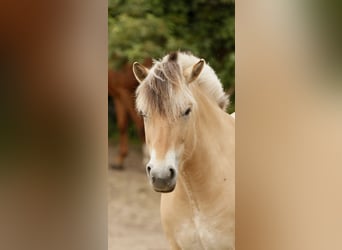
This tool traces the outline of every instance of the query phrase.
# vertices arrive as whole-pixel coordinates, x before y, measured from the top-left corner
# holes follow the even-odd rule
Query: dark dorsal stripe
[[[168,60],[171,61],[176,61],[177,59],[177,57],[178,53],[176,52],[171,52],[170,51]]]

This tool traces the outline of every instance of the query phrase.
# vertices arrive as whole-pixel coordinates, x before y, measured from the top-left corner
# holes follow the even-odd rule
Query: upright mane
[[[147,115],[156,112],[162,116],[167,117],[172,120],[176,119],[178,117],[189,107],[196,105],[196,102],[187,83],[188,74],[187,70],[197,63],[200,59],[188,53],[180,52],[172,52],[159,60],[155,60],[153,65],[148,74],[144,80],[137,89],[136,93],[137,97],[137,109]],[[198,78],[191,83],[203,89],[207,96],[216,102],[220,108],[225,110],[228,103],[228,98],[224,92],[220,81],[211,67],[207,64],[205,64],[201,73]]]

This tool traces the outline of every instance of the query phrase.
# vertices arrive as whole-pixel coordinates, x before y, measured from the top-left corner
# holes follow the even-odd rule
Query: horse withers
[[[190,54],[179,52],[172,52],[159,61],[155,61],[154,65],[149,69],[138,63],[134,63],[133,68],[134,75],[140,84],[136,92],[136,106],[144,119],[146,143],[150,151],[151,156],[146,168],[147,175],[150,183],[154,190],[162,193],[161,200],[161,217],[163,228],[172,249],[235,249],[235,152],[235,119],[225,112],[228,100],[221,83],[213,70],[205,61]]]

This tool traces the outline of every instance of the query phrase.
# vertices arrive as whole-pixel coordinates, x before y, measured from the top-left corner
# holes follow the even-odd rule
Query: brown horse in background
[[[122,69],[117,71],[109,69],[108,72],[108,95],[112,97],[114,102],[117,124],[119,131],[119,152],[115,159],[114,163],[111,167],[118,169],[123,169],[124,161],[128,153],[128,135],[129,117],[134,123],[139,137],[144,143],[145,139],[143,121],[136,111],[135,106],[135,91],[138,85],[138,83],[133,74],[132,69],[132,64],[126,63]],[[150,67],[152,64],[152,59],[146,59],[143,64],[147,67]]]

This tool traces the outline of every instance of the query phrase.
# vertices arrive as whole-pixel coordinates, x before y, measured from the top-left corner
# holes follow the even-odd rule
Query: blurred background
[[[151,67],[151,59],[159,59],[169,52],[174,50],[189,51],[198,57],[204,58],[216,72],[222,83],[226,92],[230,95],[230,104],[226,112],[232,113],[235,109],[235,4],[234,0],[180,0],[170,1],[148,0],[134,0],[130,1],[116,0],[109,0],[108,11],[108,63],[109,67],[108,100],[109,174],[109,223],[108,227],[109,237],[109,249],[169,249],[160,226],[159,204],[160,194],[154,192],[148,185],[144,167],[141,145],[144,137],[142,124],[139,117],[135,117],[134,102],[134,91],[137,85],[132,73],[132,62],[137,61]]]

